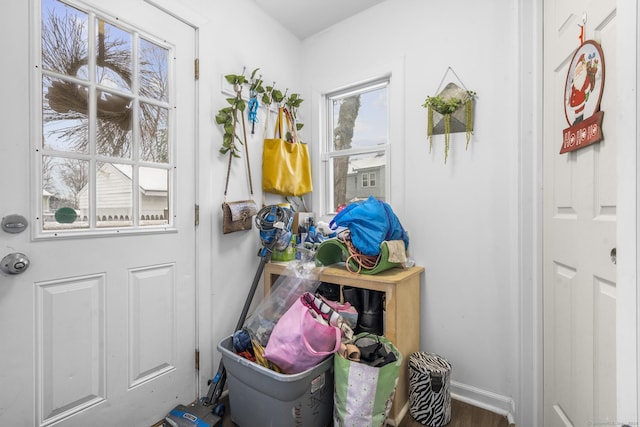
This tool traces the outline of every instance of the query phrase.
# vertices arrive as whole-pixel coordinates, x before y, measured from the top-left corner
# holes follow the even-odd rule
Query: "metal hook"
[[[580,43],[581,46],[584,42],[585,36],[585,28],[587,20],[587,12],[585,11],[582,16],[582,24],[578,24],[578,25],[580,29],[579,38],[578,36]]]

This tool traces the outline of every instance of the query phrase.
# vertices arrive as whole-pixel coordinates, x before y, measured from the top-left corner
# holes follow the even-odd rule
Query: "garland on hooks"
[[[273,103],[279,106],[283,104],[288,107],[298,131],[305,125],[296,121],[298,108],[304,100],[296,93],[287,96],[288,88],[284,94],[279,90],[275,88],[275,82],[270,86],[263,86],[262,74],[256,77],[259,68],[254,69],[248,80],[244,74],[247,67],[243,67],[242,74],[237,75],[233,74],[225,75],[225,80],[232,85],[235,96],[226,99],[229,106],[220,109],[215,117],[216,123],[223,128],[223,136],[222,145],[219,152],[225,154],[230,151],[233,156],[240,157],[240,150],[235,142],[244,143],[235,133],[234,123],[238,120],[238,111],[242,115],[247,108],[248,119],[252,124],[251,134],[255,134],[255,125],[258,121],[257,113],[259,109],[258,97],[261,93],[261,102],[269,111]],[[242,90],[244,85],[249,85],[249,98],[247,103],[242,97]]]

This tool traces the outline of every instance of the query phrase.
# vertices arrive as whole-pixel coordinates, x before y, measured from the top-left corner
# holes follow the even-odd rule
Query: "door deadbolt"
[[[27,270],[30,264],[30,262],[27,256],[21,253],[12,253],[5,256],[0,262],[0,270],[7,274],[19,274]]]
[[[14,234],[19,233],[23,231],[27,228],[28,224],[27,220],[24,216],[13,214],[3,218],[0,225],[5,232]]]

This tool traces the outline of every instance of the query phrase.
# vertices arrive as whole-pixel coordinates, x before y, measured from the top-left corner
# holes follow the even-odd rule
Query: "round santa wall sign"
[[[583,43],[575,53],[570,64],[565,85],[564,98],[564,108],[566,121],[570,127],[563,131],[563,143],[560,153],[570,152],[602,140],[602,118],[604,113],[600,109],[600,103],[604,87],[605,66],[603,54],[600,46],[596,41],[588,40]]]

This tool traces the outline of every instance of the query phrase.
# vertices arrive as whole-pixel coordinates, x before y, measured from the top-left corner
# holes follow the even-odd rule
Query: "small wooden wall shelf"
[[[398,426],[409,409],[409,393],[407,361],[410,354],[414,352],[420,351],[420,287],[421,277],[424,271],[424,267],[394,268],[375,275],[362,275],[349,272],[340,263],[334,266],[322,268],[318,278],[321,282],[345,286],[361,288],[385,292],[385,329],[384,334],[398,349],[403,357],[403,365],[401,369],[394,401],[388,421],[393,425]],[[269,262],[265,265],[264,274],[264,284],[265,294],[269,293],[272,286],[280,275],[289,274],[286,263]]]

